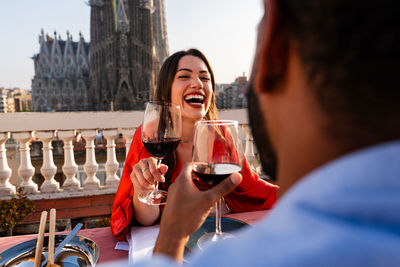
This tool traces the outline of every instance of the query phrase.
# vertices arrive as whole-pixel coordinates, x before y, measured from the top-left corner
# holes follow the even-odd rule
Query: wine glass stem
[[[221,199],[219,199],[216,204],[216,228],[215,235],[220,235],[222,234],[221,225]]]
[[[151,193],[151,195],[155,196],[158,192],[158,185],[159,185],[158,181],[155,181],[154,185],[155,185],[154,189]],[[161,168],[160,167],[160,166],[162,159],[157,159],[157,169]]]

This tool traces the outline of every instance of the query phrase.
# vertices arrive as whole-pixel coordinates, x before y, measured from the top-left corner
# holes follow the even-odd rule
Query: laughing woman
[[[169,185],[174,182],[181,170],[183,164],[190,162],[192,157],[192,148],[196,122],[200,120],[217,120],[217,110],[215,102],[215,80],[210,64],[204,55],[196,49],[191,49],[186,51],[179,51],[167,58],[161,68],[158,78],[156,92],[153,100],[170,102],[181,107],[182,123],[182,139],[186,142],[181,142],[175,152],[163,160],[163,164],[157,169],[156,160],[144,148],[141,138],[141,126],[136,130],[125,164],[120,184],[116,194],[112,210],[111,221],[112,232],[117,239],[122,240],[129,231],[132,225],[151,225],[157,222],[163,207],[145,204],[139,201],[137,197],[140,191],[154,189],[154,181],[160,181],[160,189],[168,190]],[[225,212],[244,212],[271,208],[275,201],[277,187],[260,179],[257,174],[251,171],[249,164],[245,159],[242,171],[242,183],[224,198],[225,204]]]

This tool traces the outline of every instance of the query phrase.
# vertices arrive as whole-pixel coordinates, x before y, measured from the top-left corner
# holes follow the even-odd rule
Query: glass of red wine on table
[[[157,159],[157,165],[159,168],[162,159],[175,151],[179,144],[181,137],[181,113],[180,106],[165,102],[148,102],[145,109],[141,133],[142,142],[147,152]],[[150,191],[143,191],[139,193],[138,197],[140,201],[150,205],[162,205],[166,203],[167,192],[158,189],[158,183],[156,180],[154,190]]]
[[[241,141],[239,134],[239,130],[238,121],[230,120],[214,120],[210,121],[199,121],[196,126],[193,147],[192,159],[194,178],[194,182],[199,189],[204,191],[213,187],[235,172],[240,172],[242,168],[243,157],[243,153]],[[216,203],[216,232],[208,233],[200,237],[198,241],[198,246],[202,249],[207,242],[214,242],[233,237],[232,234],[222,232],[221,227],[221,199]]]

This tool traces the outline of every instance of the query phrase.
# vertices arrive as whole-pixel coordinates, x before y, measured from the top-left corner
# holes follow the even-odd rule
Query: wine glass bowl
[[[208,164],[204,163],[193,163],[193,171],[195,175],[194,182],[199,189],[203,191],[210,189],[221,182],[231,174],[235,172],[240,172],[242,168],[238,165],[229,163],[215,163],[217,164],[212,163]]]
[[[157,159],[157,167],[159,167],[162,159],[175,151],[179,144],[181,136],[181,115],[180,106],[165,102],[147,102],[142,125],[141,134],[142,142],[147,152]],[[139,193],[138,197],[140,201],[150,205],[161,205],[166,203],[167,192],[158,189],[158,183],[156,180],[154,190],[150,191],[143,191]]]
[[[221,182],[234,172],[241,172],[243,161],[243,153],[239,131],[238,122],[233,120],[213,120],[211,121],[201,121],[197,122],[193,145],[192,164],[194,174],[193,179],[194,184],[201,190],[208,190]],[[209,233],[201,237],[198,241],[198,245],[201,249],[205,243],[212,242],[232,237],[231,234],[222,232],[221,227],[221,199],[216,204],[216,229],[215,233]]]

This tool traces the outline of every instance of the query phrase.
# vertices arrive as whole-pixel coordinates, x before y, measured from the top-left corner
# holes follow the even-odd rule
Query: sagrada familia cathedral
[[[74,42],[71,35],[67,32],[67,40],[63,40],[54,33],[54,37],[46,36],[43,31],[39,37],[40,51],[32,57],[34,62],[35,75],[32,81],[32,96],[34,111],[63,111],[104,110],[135,110],[144,108],[144,103],[148,101],[155,87],[156,76],[162,63],[169,53],[163,0],[91,0],[87,2],[91,6],[90,28],[90,44],[86,42],[81,34],[78,41]]]

